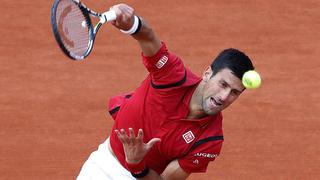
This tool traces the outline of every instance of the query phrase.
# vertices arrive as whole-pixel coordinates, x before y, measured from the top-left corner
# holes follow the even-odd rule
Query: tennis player
[[[136,16],[133,8],[125,4],[119,4],[110,8],[116,11],[117,18],[112,24],[124,33],[132,36],[140,45],[142,52],[142,62],[150,73],[134,92],[110,98],[109,111],[115,121],[110,135],[104,143],[100,145],[97,151],[93,152],[83,166],[77,180],[102,180],[111,179],[115,180],[138,179],[185,179],[192,173],[206,172],[208,164],[213,161],[219,156],[223,142],[222,119],[222,111],[235,101],[245,89],[241,81],[242,76],[246,71],[254,69],[251,60],[241,51],[234,49],[227,49],[221,52],[205,70],[201,77],[194,74],[185,66],[180,58],[169,51],[165,43],[161,41],[151,27],[140,17]]]

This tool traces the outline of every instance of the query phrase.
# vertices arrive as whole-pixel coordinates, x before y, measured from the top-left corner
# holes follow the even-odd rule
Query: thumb
[[[146,145],[146,149],[148,150],[151,149],[154,144],[161,141],[161,139],[159,138],[155,138],[151,139]]]

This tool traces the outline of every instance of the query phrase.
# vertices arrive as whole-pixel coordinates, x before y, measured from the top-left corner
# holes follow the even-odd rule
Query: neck
[[[190,101],[189,106],[189,113],[187,117],[187,119],[199,119],[204,117],[208,115],[203,111],[202,104],[203,99],[202,98],[202,94],[204,85],[203,81],[201,81],[193,93],[193,94]]]

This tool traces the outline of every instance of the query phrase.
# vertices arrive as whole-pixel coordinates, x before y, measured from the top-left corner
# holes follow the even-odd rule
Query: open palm
[[[127,163],[132,164],[136,164],[143,160],[145,156],[150,150],[155,143],[161,141],[161,139],[157,138],[155,138],[151,139],[148,143],[144,143],[143,140],[143,130],[139,128],[138,133],[136,137],[133,128],[129,128],[129,137],[127,134],[125,130],[124,129],[118,130],[114,130],[117,135],[120,141],[122,142],[126,158]]]

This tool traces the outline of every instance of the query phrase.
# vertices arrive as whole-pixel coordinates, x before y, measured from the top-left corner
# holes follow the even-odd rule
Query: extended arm
[[[166,88],[170,91],[169,87],[173,87],[182,85],[186,80],[186,70],[183,63],[181,59],[173,53],[169,52],[165,43],[160,41],[160,40],[156,34],[148,24],[140,17],[140,21],[136,16],[133,9],[130,6],[123,4],[113,6],[112,9],[116,12],[117,18],[116,20],[112,22],[114,26],[123,31],[128,31],[131,35],[139,44],[143,53],[142,61],[147,70],[150,72],[151,84],[155,91]],[[135,27],[140,27],[140,29],[135,30]],[[136,26],[139,21],[140,26]]]
[[[140,17],[141,28],[140,28],[139,32],[133,35],[132,36],[138,41],[141,48],[145,56],[151,56],[155,54],[160,48],[161,47],[161,43],[159,39],[156,34],[150,26]],[[134,9],[131,7],[125,4],[120,4],[116,5],[111,8],[115,11],[117,15],[117,19],[113,22],[113,25],[119,29],[124,30],[128,30],[133,26],[135,18],[134,19],[135,14]]]

